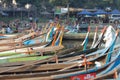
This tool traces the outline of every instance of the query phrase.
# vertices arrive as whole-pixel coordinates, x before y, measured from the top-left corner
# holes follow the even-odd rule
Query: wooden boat
[[[115,68],[120,65],[120,62],[119,62],[120,56],[117,57],[116,59],[109,63],[109,64],[107,64],[104,66],[97,68],[96,67],[92,69],[90,69],[86,71],[86,70],[85,71],[78,71],[78,72],[74,72],[75,73],[61,74],[61,75],[52,75],[52,76],[48,77],[52,79],[62,80],[61,79],[66,78],[66,79],[63,80],[71,79],[70,78],[74,80],[75,79],[78,78],[78,79],[81,79],[84,80],[84,79],[90,79],[93,78],[98,75],[101,72],[105,70],[112,70],[115,69]],[[101,76],[105,74],[102,74]],[[110,69],[109,67],[111,67]],[[88,75],[90,76],[88,77]],[[81,77],[82,75],[83,77]],[[96,74],[98,74],[96,75]],[[62,78],[60,79],[60,78]],[[69,78],[68,77],[69,77]]]
[[[10,44],[16,44],[17,42],[18,44],[21,43],[22,44],[23,41],[33,38],[32,39],[36,37],[42,36],[45,35],[47,32],[50,32],[51,28],[54,27],[51,25],[42,29],[41,31],[38,32],[33,32],[33,31],[29,33],[25,33],[23,34],[21,33],[21,34],[13,35],[13,36],[15,36],[15,37],[10,37],[10,38],[8,38],[1,40],[0,47],[1,45],[9,45],[9,42]],[[46,29],[46,28],[48,28]],[[11,35],[12,35],[12,34]]]
[[[50,29],[49,33],[51,33],[51,34],[47,34],[47,36],[52,35],[50,37],[47,37],[47,39],[45,40],[41,38],[38,39],[33,39],[33,40],[26,40],[26,41],[21,41],[19,42],[19,40],[23,39],[23,37],[20,37],[20,38],[16,39],[16,41],[15,40],[11,42],[8,43],[1,43],[0,46],[2,46],[2,48],[0,49],[0,51],[11,50],[12,49],[24,48],[24,47],[32,46],[33,45],[43,44],[44,43],[44,44],[48,42],[50,43],[51,40],[52,40],[52,37],[51,37],[53,34],[54,31],[51,31]],[[60,33],[62,35],[63,34],[62,32]],[[55,34],[58,35],[58,33]],[[7,41],[5,40],[5,42]],[[18,41],[18,42],[15,42]],[[25,36],[24,36],[25,37]],[[59,38],[58,39],[59,39]]]
[[[92,51],[97,50],[95,49],[92,50],[86,52],[90,53],[88,52]],[[83,53],[86,51],[82,52]],[[60,54],[59,52],[58,54]]]
[[[77,48],[75,49],[75,47],[73,51],[73,49],[73,48],[70,50],[66,50],[64,51],[54,54],[56,55],[51,54],[47,55],[47,52],[45,55],[45,53],[42,55],[48,56],[52,56],[50,58],[44,59],[43,58],[42,63],[41,62],[40,60],[39,63],[40,64],[46,63],[53,63],[51,64],[58,62],[56,63],[61,63],[66,62],[70,60],[70,61],[79,60],[80,59],[81,60],[83,55],[80,55],[83,54],[85,51],[81,51],[77,52],[80,53],[76,55],[70,55],[72,56],[68,55],[70,56],[64,55],[63,56],[64,53],[69,52],[71,53],[71,51],[72,50],[73,53],[74,51],[75,50],[79,49],[81,48]],[[3,65],[4,67],[7,66],[14,66],[20,64],[18,65],[22,65],[30,62],[26,61],[24,61],[24,62],[18,58],[8,58],[8,60],[12,60],[10,61],[14,60],[14,62],[7,63],[7,60],[4,61],[4,64],[1,64],[1,68]],[[98,49],[89,49],[91,50],[87,50],[86,49],[86,53],[90,53],[95,51],[96,50]],[[28,56],[33,56],[34,58],[35,54],[32,54]],[[19,63],[15,60],[18,60],[19,59]],[[40,55],[42,54],[37,54],[35,55],[39,55],[41,57]],[[38,61],[37,59],[36,61]],[[65,57],[66,56],[68,57]],[[5,61],[6,61],[6,62],[5,63]],[[21,63],[21,61],[22,61],[22,62]]]
[[[0,34],[0,36],[6,37],[4,38],[1,37],[0,39],[3,40],[7,40],[11,39],[9,40],[16,39],[17,39],[21,37],[22,40],[29,38],[33,38],[47,33],[50,29],[52,26],[52,25],[49,26],[48,24],[42,28],[41,31],[37,32],[35,32],[30,29],[25,29],[24,27],[24,31],[23,29],[21,33],[11,34]]]
[[[50,65],[51,66],[51,65],[56,65],[57,66],[57,65],[63,65],[64,64],[64,67],[62,66],[59,67],[59,68],[58,67],[56,67],[57,69],[62,69],[62,68],[69,67],[69,66],[67,66],[67,65],[70,65],[71,64],[73,67],[82,64],[82,62],[84,62],[84,61],[81,61],[81,63],[78,63],[78,62],[70,62],[70,61],[74,61],[74,60],[81,60],[83,56],[72,56],[72,57],[67,57],[67,58],[60,57],[60,59],[55,60],[55,58],[56,56],[54,56],[54,59],[52,58],[53,60],[50,61],[46,61],[46,60],[45,61],[43,60],[39,62],[39,64],[41,63],[42,65],[46,65],[46,64],[42,64],[42,63],[51,63],[51,64],[47,64],[47,66],[49,66]],[[55,70],[55,67],[51,69]],[[55,61],[55,64],[52,63]],[[38,64],[38,63],[34,63],[34,64]],[[56,64],[56,61],[57,61],[57,64]],[[21,69],[22,69],[22,66],[21,66]],[[68,63],[66,63],[67,61]],[[75,65],[73,66],[73,64]],[[13,68],[14,66],[12,66]],[[49,69],[50,67],[48,67]],[[62,68],[60,68],[60,67],[62,67]],[[33,65],[36,66],[36,65]],[[9,65],[9,66],[11,66]],[[39,67],[39,65],[38,66]],[[31,67],[29,66],[29,67]],[[25,67],[24,68],[25,69]],[[71,67],[71,68],[73,68]],[[90,51],[89,51],[90,52]],[[59,58],[59,57],[58,58]],[[94,61],[95,61],[95,60]],[[61,62],[62,62],[62,63]],[[66,65],[66,66],[65,65]],[[82,66],[82,65],[81,65]],[[19,67],[19,66],[18,66]],[[80,66],[79,66],[80,67]],[[27,68],[27,67],[26,67]],[[41,69],[42,70],[42,69]],[[47,69],[46,70],[47,70]],[[13,71],[13,70],[12,71]]]
[[[68,59],[63,59],[64,61]],[[74,60],[78,60],[79,58],[78,59],[74,59]],[[103,56],[102,54],[101,56]],[[73,57],[73,54],[72,57]],[[62,57],[63,58],[63,56]],[[71,57],[69,56],[69,57]],[[70,60],[70,58],[69,59]],[[94,60],[95,61],[95,59]],[[114,43],[113,43],[114,44]],[[77,55],[78,56],[78,55]],[[79,56],[80,57],[80,56]],[[72,59],[72,58],[71,58]],[[61,61],[61,60],[60,61]],[[72,61],[72,60],[71,60]],[[59,62],[59,61],[58,62]],[[78,64],[77,64],[78,65]],[[75,66],[76,66],[76,65]],[[25,68],[25,67],[24,67]]]
[[[15,39],[23,35],[24,34],[19,34],[21,33],[17,34],[0,34],[0,40],[4,40],[11,39]]]
[[[34,31],[33,33],[26,35],[20,37],[15,39],[2,40],[0,40],[1,41],[0,46],[4,45],[17,44],[17,43],[20,44],[21,43],[22,45],[22,42],[26,40],[27,39],[28,39],[36,34]],[[41,35],[43,35],[42,33]]]
[[[14,52],[10,54],[10,53],[9,54],[6,54],[4,53],[4,55],[3,54],[0,56],[13,55],[13,54],[16,54],[17,52],[15,53]],[[71,49],[71,51],[75,50],[77,48]],[[93,49],[93,50],[97,50],[97,49]],[[62,53],[58,53],[58,55]],[[70,50],[67,50],[70,51]],[[18,52],[18,53],[20,53]],[[58,39],[57,39],[58,40]],[[92,50],[91,50],[92,51]],[[66,52],[66,51],[65,51]],[[63,53],[63,52],[62,52]]]
[[[35,47],[37,46],[33,47],[34,46],[19,49],[12,50],[8,51],[0,52],[0,57],[1,55],[0,59],[3,60],[14,58],[19,58],[21,60],[19,57],[23,57],[28,56],[28,54],[34,54],[39,52],[42,56],[44,54],[42,53],[49,52],[55,52],[59,50],[64,48],[62,45],[62,39],[63,33],[62,29],[59,33],[59,31],[57,31],[57,35],[56,33],[53,40],[51,43],[43,45],[44,46],[39,46]],[[25,58],[28,59],[28,58],[29,57]],[[25,53],[25,54],[21,54],[24,53]],[[52,46],[49,46],[50,45]],[[27,53],[27,55],[26,54]]]
[[[50,52],[51,51],[59,50],[60,48],[62,49],[63,47],[62,46],[59,46],[59,47],[57,46],[55,47],[55,46],[52,46],[52,48],[51,49],[46,49],[50,47],[44,48],[44,49],[38,49],[38,50],[35,50],[33,49],[34,51],[32,51],[31,50],[29,52],[27,51],[27,52],[22,51],[22,52],[19,52],[16,50],[16,52],[15,51],[14,52],[12,51],[12,53],[10,53],[10,51],[7,51],[2,53],[0,53],[0,56],[3,56],[2,59],[3,59],[3,57],[6,59],[13,58],[13,56],[12,57],[8,57],[6,58],[6,56],[10,56],[14,54],[15,55],[14,57],[15,58],[15,57],[20,57],[18,56],[19,53],[28,53],[31,54],[31,53],[35,53],[35,52],[42,52],[43,53],[48,51]],[[96,48],[95,49],[92,49],[90,51],[89,50],[87,51],[86,49],[86,53],[89,53],[90,51],[94,51],[97,50]],[[25,56],[24,54],[20,54],[21,57],[22,55]],[[61,45],[61,44],[57,44],[57,45]],[[85,51],[80,53],[84,53]],[[60,38],[60,36],[58,36]],[[72,49],[72,51],[74,50]],[[17,53],[17,55],[15,55]],[[60,53],[57,53],[60,54]],[[42,55],[44,55],[42,54]],[[57,39],[58,40],[58,39]],[[58,48],[57,47],[58,47]],[[70,51],[70,50],[69,50]],[[89,51],[89,52],[88,52]],[[63,53],[63,52],[62,52]],[[27,56],[27,55],[26,55]],[[4,56],[5,56],[5,57]]]
[[[31,64],[32,66],[30,67],[30,63],[28,66],[28,64],[24,66],[19,66],[6,68],[4,67],[0,69],[1,70],[0,72],[1,74],[0,79],[24,79],[22,80],[28,79],[32,80],[34,79],[38,79],[42,80],[46,79],[50,80],[52,79],[59,80],[63,80],[63,78],[65,78],[64,80],[69,80],[70,78],[74,78],[74,75],[85,74],[90,73],[96,71],[97,68],[94,68],[89,70],[89,67],[87,71],[86,70],[80,71],[78,71],[83,69],[82,67],[77,69],[68,69],[78,65],[80,66],[78,67],[82,66],[82,65],[74,63],[62,64],[57,64],[59,63],[55,64],[47,64],[39,66],[40,65],[33,66],[33,64]],[[101,70],[105,68],[105,70],[107,66],[108,68],[110,64],[111,65],[113,62],[117,62],[120,58],[120,51],[119,54],[118,53],[117,58],[108,64],[107,64],[104,66],[97,69],[100,70]],[[107,55],[102,55],[95,59],[93,59],[93,62],[97,60],[98,61],[105,62],[100,60],[104,58],[101,58],[106,56]],[[44,71],[48,70],[47,71],[53,70],[57,70],[59,71],[48,72],[47,73]],[[11,74],[16,73],[13,75]],[[87,63],[86,63],[87,65],[89,64]],[[23,72],[21,71],[22,69],[23,71]],[[31,74],[28,73],[31,72]],[[37,62],[36,64],[38,64]],[[105,58],[104,59],[105,61]],[[84,64],[83,65],[84,67]],[[6,73],[3,73],[4,72]]]
[[[101,55],[95,59],[87,61],[86,60],[78,63],[78,64],[75,62],[71,62],[67,64],[64,63],[63,65],[63,63],[59,64],[57,63],[57,64],[53,65],[55,64],[50,64],[49,66],[49,64],[41,66],[41,69],[39,65],[37,65],[36,66],[32,64],[21,66],[13,67],[13,65],[11,69],[11,67],[7,68],[3,67],[5,68],[1,68],[1,76],[0,78],[3,79],[20,79],[22,77],[23,80],[26,79],[38,79],[42,80],[46,79],[44,80],[49,79],[47,80],[52,79],[61,79],[65,78],[70,79],[71,77],[72,76],[79,74],[86,74],[88,73],[89,75],[89,71],[91,74],[92,70],[93,72],[96,71],[96,67],[95,70],[93,67],[93,70],[91,69],[88,71],[88,69],[86,73],[86,70],[82,72],[77,70],[80,70],[80,68],[76,68],[76,70],[74,70],[74,68],[77,66],[81,67],[82,70],[82,67],[80,66],[84,66],[86,68],[85,66],[88,64],[92,65],[91,64],[93,60],[93,64],[96,60],[102,61],[100,62],[105,62],[104,59],[105,61],[106,54],[101,53],[103,54]],[[54,71],[50,73],[48,71],[52,71],[50,70],[57,70],[59,71],[55,72]],[[45,71],[46,69],[43,67],[47,66],[47,74]],[[7,75],[10,74],[14,74],[12,73],[16,73],[16,75]],[[120,58],[115,58],[117,59],[113,60],[113,62],[117,60],[118,59]],[[60,67],[55,67],[55,65],[57,65],[58,64],[58,66]],[[29,74],[30,71],[33,74]],[[107,50],[108,49],[105,49],[105,53]],[[113,44],[110,45],[113,45],[114,43],[114,42],[113,40]],[[52,67],[54,66],[54,68],[50,68]],[[73,68],[73,71],[72,69],[71,69],[69,68]],[[113,48],[112,46],[111,50]],[[103,61],[100,60],[103,59]],[[76,59],[77,60],[80,58]],[[32,65],[31,67],[29,66]],[[38,71],[40,70],[41,72]],[[59,61],[55,61],[57,62]],[[39,62],[37,63],[39,64]],[[111,61],[110,63],[112,63]],[[95,65],[94,63],[93,65]],[[23,69],[24,67],[24,71]],[[33,72],[32,70],[33,68]],[[68,78],[69,76],[70,78]],[[45,72],[42,72],[43,71]]]
[[[77,51],[81,48],[79,47],[73,47],[75,48],[67,49],[63,50],[58,52],[57,55],[60,56],[58,55],[63,55],[65,53],[70,53],[76,51]],[[18,62],[20,63],[16,62],[5,63],[1,65],[0,64],[1,68],[3,66],[10,66],[19,65],[17,64],[22,65],[30,62],[26,61],[23,61],[25,62]],[[56,56],[55,54],[54,56],[52,56],[49,58],[45,59],[46,62],[47,60],[47,62],[51,60],[55,60]],[[35,55],[34,53],[33,56]],[[40,62],[41,62],[41,61],[37,61]],[[41,60],[43,61],[45,60]],[[32,57],[32,54],[31,55]],[[36,53],[36,55],[37,55],[37,54]],[[38,55],[39,55],[39,54],[38,53]],[[51,53],[51,55],[52,55],[52,54]],[[32,62],[32,61],[31,60],[31,62]]]
[[[64,57],[70,56],[68,57],[72,56],[76,56],[79,55],[83,53],[88,53],[85,51],[81,52],[80,54],[76,53],[72,54],[69,55],[69,54],[61,56]],[[10,54],[5,54],[5,53],[4,51],[4,55],[0,55],[2,56],[7,55],[12,55]],[[15,52],[14,52],[11,54],[15,54]],[[22,52],[18,52],[19,53],[24,53]],[[17,54],[17,50],[16,52]],[[93,50],[94,50],[94,49],[93,48]],[[107,51],[107,50],[106,49],[106,51]],[[33,52],[34,52],[34,51],[33,50]],[[30,53],[30,52],[29,51],[29,53]]]
[[[116,68],[103,75],[97,76],[93,79],[95,80],[106,79],[119,79],[120,77],[119,78],[120,70],[120,65],[116,67],[114,67]]]
[[[77,52],[77,53],[74,52],[75,54],[73,55],[71,54],[69,55],[67,54],[67,55],[65,55],[65,52],[63,56],[60,56],[59,58],[63,58],[64,56],[69,56],[69,57],[72,56],[73,57],[73,56],[81,55],[81,54],[86,53],[86,54],[92,52],[98,49],[97,48],[91,49],[90,50],[85,50],[85,51]],[[12,54],[7,54],[4,52],[1,56],[6,56],[6,55],[13,55],[13,54],[16,54],[17,52],[16,53],[13,52]],[[18,53],[21,53],[21,52],[18,52]],[[60,53],[58,53],[58,56]],[[72,51],[74,50],[72,49]],[[9,58],[11,58],[10,56]],[[49,50],[51,50],[49,49]],[[63,52],[62,53],[63,54]],[[55,49],[55,48],[54,49]],[[46,51],[46,50],[45,50]],[[52,50],[53,51],[53,50]],[[70,51],[70,50],[69,50]],[[23,53],[23,52],[22,53]],[[16,57],[16,56],[15,57]],[[13,57],[12,57],[13,58]]]

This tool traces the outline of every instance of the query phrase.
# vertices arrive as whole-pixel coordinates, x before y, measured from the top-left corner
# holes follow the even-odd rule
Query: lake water
[[[83,39],[81,40],[63,40],[63,44],[65,48],[70,48],[77,47],[81,46],[81,45],[84,40]],[[88,47],[91,45],[92,41],[90,40],[88,43]]]

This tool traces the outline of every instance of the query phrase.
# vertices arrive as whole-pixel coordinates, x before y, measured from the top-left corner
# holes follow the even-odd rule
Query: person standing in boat
[[[30,24],[31,23],[33,22],[33,18],[31,14],[29,17]]]
[[[79,32],[80,26],[77,20],[76,24],[77,32]]]
[[[7,33],[12,33],[12,30],[9,25],[7,25],[6,32]]]

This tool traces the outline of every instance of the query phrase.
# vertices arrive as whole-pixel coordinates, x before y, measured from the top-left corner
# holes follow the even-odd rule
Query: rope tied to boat
[[[83,58],[83,62],[81,66],[84,66],[84,69],[87,70],[87,67],[92,64],[94,63],[87,61],[87,57],[84,55],[80,56]]]
[[[33,52],[33,48],[29,47],[31,48],[27,48],[27,52],[26,53],[30,55],[32,52],[33,54],[32,50]]]

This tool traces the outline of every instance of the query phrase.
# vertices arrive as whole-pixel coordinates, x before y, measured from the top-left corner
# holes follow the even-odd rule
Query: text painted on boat
[[[85,74],[74,76],[71,77],[71,80],[88,80],[96,77],[96,73],[92,73],[88,74]]]

